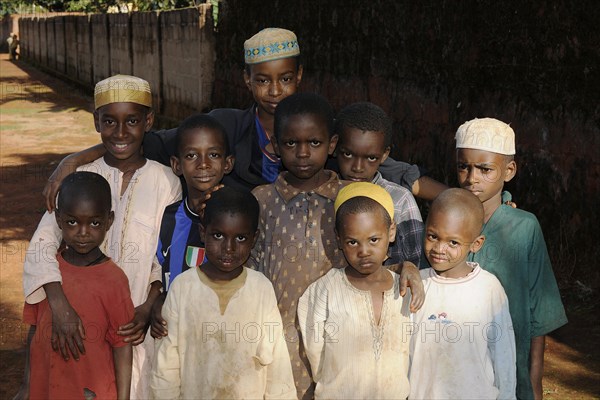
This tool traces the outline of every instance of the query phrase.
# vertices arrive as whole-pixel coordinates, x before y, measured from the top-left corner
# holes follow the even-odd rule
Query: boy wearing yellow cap
[[[96,84],[94,121],[96,129],[100,134],[106,153],[103,157],[77,169],[98,173],[110,183],[114,216],[114,222],[100,248],[107,255],[124,271],[129,281],[132,301],[136,308],[133,320],[129,323],[118,327],[117,333],[134,345],[131,398],[148,398],[149,376],[153,350],[152,338],[145,335],[151,307],[161,288],[161,270],[159,265],[153,263],[161,220],[165,207],[181,198],[181,188],[177,177],[166,167],[144,158],[141,152],[143,137],[153,124],[152,98],[148,82],[136,77],[123,75],[116,75]],[[59,348],[66,362],[72,357],[78,359],[85,356],[86,327],[82,325],[77,313],[64,296],[61,285],[62,280],[55,255],[62,238],[54,216],[46,212],[30,243],[24,266],[24,292],[28,303],[37,303],[47,296],[51,307],[55,330],[52,343]]]
[[[229,145],[236,160],[233,170],[223,178],[223,184],[250,190],[259,185],[273,183],[281,170],[281,163],[274,151],[272,143],[273,133],[274,111],[281,100],[297,92],[303,77],[303,69],[300,59],[300,49],[295,32],[280,28],[265,28],[244,42],[244,54],[245,66],[243,74],[244,82],[253,96],[254,104],[245,110],[226,108],[213,110],[208,114],[220,122],[225,128],[228,135]],[[402,185],[419,197],[432,199],[446,187],[421,174],[417,166],[390,159],[383,163],[380,169],[385,178]],[[65,158],[53,174],[45,190],[48,211],[53,208],[55,191],[63,177],[71,167],[90,162],[103,155],[104,149],[100,146],[96,146]],[[144,156],[170,166],[170,156],[175,155],[175,141],[176,129],[149,132],[144,139]]]
[[[482,250],[469,256],[469,261],[477,262],[485,269],[496,275],[506,291],[510,307],[517,349],[517,398],[542,398],[543,357],[545,342],[545,335],[565,324],[567,320],[560,296],[539,222],[533,214],[502,204],[501,196],[504,183],[510,181],[516,174],[517,166],[514,160],[515,150],[515,137],[513,129],[504,122],[490,118],[470,120],[459,127],[456,134],[456,155],[458,179],[461,187],[470,191],[478,197],[484,208],[485,223],[482,232],[486,237],[486,243]]]
[[[383,266],[389,245],[394,240],[396,227],[393,222],[394,204],[388,192],[380,186],[366,182],[350,183],[339,191],[334,204],[336,238],[348,264],[342,268],[334,268],[309,286],[300,299],[298,305],[298,321],[302,334],[302,339],[311,367],[316,399],[364,399],[368,398],[385,399],[406,399],[409,393],[408,381],[410,312],[419,308],[423,302],[423,293],[404,296],[400,283],[400,276]]]

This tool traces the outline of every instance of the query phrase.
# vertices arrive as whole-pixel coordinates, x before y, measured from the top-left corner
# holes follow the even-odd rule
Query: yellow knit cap
[[[482,150],[507,155],[515,155],[515,135],[513,129],[507,124],[494,118],[485,118],[477,119],[477,118],[466,122],[459,127],[456,133],[456,148],[464,148]]]
[[[391,195],[382,187],[372,183],[366,182],[354,182],[341,189],[338,194],[334,203],[334,209],[336,213],[340,206],[347,201],[356,197],[367,197],[379,203],[388,213],[392,221],[394,217],[394,204]]]
[[[95,103],[95,110],[105,105],[120,102],[129,102],[138,104],[152,108],[152,95],[148,82],[138,77],[126,75],[115,75],[97,83],[95,87],[94,97]]]
[[[293,57],[299,55],[300,51],[296,35],[291,31],[279,28],[267,28],[262,30],[244,42],[245,64],[254,64],[286,58]]]

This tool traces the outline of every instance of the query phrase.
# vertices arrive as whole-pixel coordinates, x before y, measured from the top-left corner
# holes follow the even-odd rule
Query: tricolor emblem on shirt
[[[185,259],[187,266],[191,268],[200,266],[204,260],[205,250],[206,249],[192,246],[187,246]]]

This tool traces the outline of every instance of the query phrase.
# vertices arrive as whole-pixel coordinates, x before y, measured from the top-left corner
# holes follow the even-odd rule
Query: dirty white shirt
[[[411,385],[410,399],[514,399],[516,387],[516,356],[514,336],[507,298],[503,288],[496,277],[483,269],[476,263],[469,263],[474,270],[465,277],[457,279],[441,278],[431,267],[420,271],[426,294],[425,304],[414,316],[415,326],[411,342],[411,362],[409,378]]]
[[[310,285],[299,301],[298,316],[303,341],[311,367],[313,379],[316,383],[315,399],[405,399],[409,393],[408,371],[410,334],[410,294],[402,298],[399,293],[400,283],[398,274],[388,271],[394,278],[394,286],[383,293],[383,303],[379,325],[375,324],[371,293],[354,287],[349,281],[344,269],[330,269],[327,274]]]
[[[282,322],[272,284],[262,273],[245,268],[235,282],[227,282],[241,285],[228,301],[222,315],[218,295],[210,286],[217,284],[207,282],[208,278],[197,268],[192,268],[177,276],[171,285],[161,314],[167,322],[168,336],[156,341],[156,351],[151,384],[153,398],[160,399],[297,399],[289,355],[283,333]]]
[[[163,213],[166,206],[181,199],[181,187],[179,179],[172,173],[171,169],[156,162],[149,160],[135,172],[124,194],[120,195],[124,175],[119,169],[108,166],[102,158],[80,167],[77,171],[86,171],[98,173],[108,181],[111,189],[114,221],[100,249],[116,263],[125,273],[128,278],[134,307],[141,305],[147,299],[151,282],[161,281],[161,267],[154,260]],[[26,301],[31,304],[37,303],[45,298],[44,284],[57,281],[63,283],[55,255],[63,237],[55,219],[55,214],[46,212],[31,240],[25,259],[23,281]],[[148,398],[149,385],[148,381],[152,359],[153,345],[151,335],[147,334],[143,344],[134,347],[132,381],[132,398]]]

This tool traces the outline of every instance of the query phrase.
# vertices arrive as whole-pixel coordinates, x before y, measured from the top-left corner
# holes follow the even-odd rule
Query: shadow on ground
[[[2,233],[0,237],[0,243],[18,240],[29,240],[45,210],[44,201],[41,193],[46,182],[56,166],[68,153],[44,153],[35,155],[28,154],[24,155],[17,154],[13,157],[20,157],[22,161],[8,164],[1,164],[0,169],[0,203],[2,210],[0,217],[0,224],[2,228]]]

